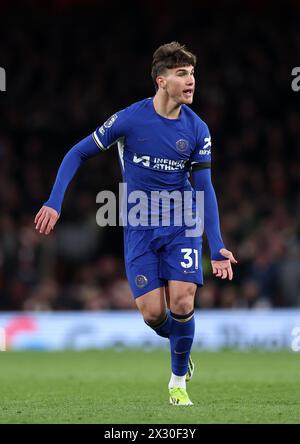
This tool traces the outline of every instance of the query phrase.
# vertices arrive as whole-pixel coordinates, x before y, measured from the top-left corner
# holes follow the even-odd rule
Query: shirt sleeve
[[[220,226],[218,206],[216,195],[211,179],[211,173],[210,169],[203,169],[202,171],[196,170],[193,175],[196,191],[204,191],[204,228],[208,241],[211,252],[211,260],[225,260],[224,256],[220,254],[220,249],[225,248],[221,233]]]
[[[198,124],[196,134],[196,146],[194,150],[191,155],[191,165],[192,171],[207,169],[211,167],[211,136],[207,125],[203,122]]]
[[[57,173],[56,179],[49,198],[44,204],[56,210],[60,214],[65,193],[68,186],[78,169],[86,160],[95,156],[100,153],[100,152],[91,135],[89,135],[70,149],[64,157]]]
[[[196,191],[204,191],[204,228],[208,241],[211,252],[211,260],[222,260],[226,259],[219,252],[221,248],[225,248],[220,229],[218,206],[216,195],[211,180],[211,147],[212,149],[211,137],[208,126],[203,121],[199,121],[197,126],[196,147],[191,156],[191,165]]]
[[[105,151],[109,149],[116,141],[122,137],[126,136],[126,123],[129,117],[129,112],[127,108],[114,114],[95,130],[92,135],[95,142],[100,150]]]

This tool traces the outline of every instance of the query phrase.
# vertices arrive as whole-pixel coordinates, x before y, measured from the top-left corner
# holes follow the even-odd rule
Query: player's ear
[[[165,77],[161,76],[158,76],[156,79],[157,84],[159,88],[165,89],[166,85],[166,81]]]

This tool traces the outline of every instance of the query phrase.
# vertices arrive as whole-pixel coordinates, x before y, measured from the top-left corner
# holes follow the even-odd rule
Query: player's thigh
[[[169,280],[168,284],[170,304],[170,308],[171,312],[181,315],[187,314],[191,312],[194,307],[194,303],[197,286],[195,283],[191,282],[180,281],[174,280]]]
[[[178,314],[188,314],[193,308],[195,295],[197,286],[203,286],[203,277],[201,257],[202,255],[202,237],[187,237],[185,229],[179,229],[176,233],[176,235],[171,237],[165,246],[161,257],[160,278],[168,281],[168,287],[170,303],[170,309]]]
[[[140,296],[135,299],[137,307],[143,316],[144,320],[150,323],[156,322],[163,318],[166,312],[167,307],[166,304],[165,291],[165,287],[160,287],[146,293]]]
[[[168,283],[166,283],[165,290],[165,294],[166,304],[169,309],[170,307],[170,297]]]
[[[202,286],[203,284],[202,257],[202,237],[187,237],[185,229],[180,229],[173,235],[168,237],[168,241],[164,246],[160,258],[159,277],[165,281],[175,281],[193,283]]]
[[[141,301],[147,301],[147,303],[137,303],[138,307],[141,311],[146,313],[146,307],[150,307],[147,311],[151,314],[154,310],[155,307],[159,307],[161,304],[160,299],[163,298],[156,295],[160,295],[160,288],[164,287],[165,283],[159,276],[160,259],[159,254],[154,251],[151,247],[151,242],[153,234],[151,230],[130,230],[125,233],[125,240],[124,247],[126,272],[129,284],[131,288],[133,296],[136,300],[142,297]],[[146,295],[150,294],[149,299]]]

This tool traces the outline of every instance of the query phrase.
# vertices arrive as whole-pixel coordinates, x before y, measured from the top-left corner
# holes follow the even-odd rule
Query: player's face
[[[192,104],[195,87],[194,67],[191,65],[189,66],[180,67],[176,68],[168,69],[165,76],[161,76],[164,80],[163,84],[162,84],[169,97],[179,104]]]

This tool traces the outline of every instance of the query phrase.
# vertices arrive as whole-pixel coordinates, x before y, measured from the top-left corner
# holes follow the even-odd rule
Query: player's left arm
[[[211,137],[207,125],[204,124],[198,140],[198,145],[191,158],[192,171],[195,190],[204,192],[204,228],[208,241],[211,253],[211,261],[213,274],[220,278],[232,280],[233,273],[231,264],[237,263],[231,251],[226,249],[221,235],[218,205],[216,195],[211,178]]]
[[[193,175],[195,187],[195,191],[204,191],[204,227],[211,252],[211,261],[213,273],[217,277],[224,279],[228,278],[231,281],[233,277],[233,273],[231,264],[237,263],[231,251],[227,250],[222,239],[220,227],[218,205],[214,188],[211,179],[211,172],[210,168],[204,168],[200,169],[194,170]]]

